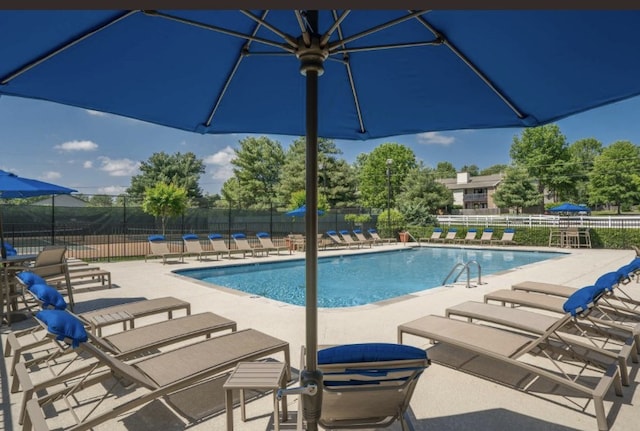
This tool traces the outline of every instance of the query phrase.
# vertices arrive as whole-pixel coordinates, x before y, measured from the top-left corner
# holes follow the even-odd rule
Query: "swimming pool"
[[[328,308],[347,307],[372,303],[440,286],[455,264],[475,260],[480,264],[483,276],[564,255],[565,253],[513,251],[435,247],[422,247],[391,251],[318,258],[318,306]],[[221,286],[227,287],[291,304],[305,306],[305,271],[304,260],[289,260],[285,261],[198,269],[177,270],[173,273]],[[471,265],[471,278],[477,281],[477,266]],[[459,280],[467,280],[464,273]]]

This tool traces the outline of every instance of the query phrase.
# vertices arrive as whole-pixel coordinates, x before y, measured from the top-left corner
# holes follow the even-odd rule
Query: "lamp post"
[[[386,173],[388,189],[387,204],[387,209],[388,215],[387,213],[388,230],[390,236],[391,234],[391,218],[390,214],[391,200],[391,166],[393,163],[393,159],[390,158],[386,160]]]

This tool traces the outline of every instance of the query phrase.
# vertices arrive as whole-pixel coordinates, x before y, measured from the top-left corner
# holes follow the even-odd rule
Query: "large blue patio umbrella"
[[[284,213],[288,216],[295,217],[302,217],[306,215],[306,204]],[[317,213],[319,216],[324,214],[324,211],[323,211],[319,209],[318,208]]]
[[[571,213],[586,212],[590,212],[590,208],[582,205],[578,205],[571,203],[563,203],[563,204],[549,208],[549,212],[564,212]]]
[[[608,11],[524,11],[520,10],[454,11],[353,10],[317,11],[262,10],[98,11],[0,11],[1,40],[0,49],[0,94],[47,100],[120,115],[199,133],[266,133],[306,136],[306,203],[309,214],[305,217],[306,251],[306,342],[308,353],[302,382],[322,386],[317,367],[317,219],[318,137],[360,140],[440,130],[535,126],[640,94],[640,56],[632,55],[640,44],[640,10]],[[315,429],[320,402],[319,396],[305,395],[305,415],[310,429]]]
[[[25,178],[20,177],[12,173],[0,170],[0,198],[4,199],[33,197],[60,194],[69,194],[78,190],[68,188],[33,179]],[[7,257],[4,241],[4,236],[1,211],[0,213],[0,246],[2,259]]]

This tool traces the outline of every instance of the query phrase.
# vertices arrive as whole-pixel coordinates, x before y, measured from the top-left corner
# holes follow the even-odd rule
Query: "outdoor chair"
[[[286,246],[276,246],[273,242],[270,236],[267,232],[258,232],[256,235],[261,244],[263,249],[265,250],[268,256],[270,251],[276,251],[279,256],[281,250],[288,250],[291,255],[291,249],[285,245]]]
[[[612,359],[607,363],[596,363],[584,360],[580,355],[566,349],[560,349],[562,354],[558,353],[557,345],[558,339],[550,335],[534,335],[506,330],[501,328],[433,315],[429,315],[398,326],[398,342],[402,343],[405,335],[409,335],[430,340],[437,344],[428,350],[431,360],[464,372],[469,372],[510,386],[525,392],[535,393],[536,387],[544,383],[550,383],[549,392],[564,396],[568,390],[573,394],[587,398],[593,402],[598,430],[608,430],[608,425],[604,405],[604,398],[612,385],[618,398],[622,396],[622,383],[617,360]],[[594,290],[584,290],[583,304],[575,309],[588,307],[588,303],[593,300]],[[475,362],[482,362],[483,373],[472,372]],[[505,373],[513,378],[509,379],[504,377]]]
[[[145,256],[145,263],[148,258],[157,257],[162,258],[163,264],[166,264],[168,259],[179,258],[180,262],[184,262],[184,256],[182,252],[174,252],[170,250],[169,245],[164,235],[150,235],[148,238],[149,243],[151,252]]]
[[[244,233],[235,233],[231,235],[235,243],[237,249],[243,251],[245,258],[247,253],[250,253],[252,257],[257,257],[258,253],[269,253],[261,247],[256,247],[251,245],[248,240]]]
[[[459,238],[455,239],[456,244],[457,243],[463,243],[465,244],[469,242],[473,242],[476,238],[477,234],[477,229],[473,228],[469,228],[471,229],[468,229],[466,234],[464,238]]]
[[[69,306],[72,310],[75,304],[73,294],[73,290],[69,271],[65,256],[66,250],[66,246],[46,246],[37,256],[35,261],[32,266],[28,267],[28,270],[41,277],[46,282],[51,280],[56,283],[59,288],[63,281],[65,283]]]
[[[481,244],[487,243],[485,244],[490,244],[493,236],[493,229],[489,228],[484,228],[481,237],[470,242]]]
[[[443,230],[441,228],[437,227],[435,227],[430,237],[421,238],[417,238],[419,243],[423,241],[430,242],[434,242],[440,240],[441,240],[442,234],[443,234]]]
[[[457,235],[457,228],[449,228],[444,238],[440,238],[435,241],[441,241],[445,243],[451,242],[451,243],[455,242]]]
[[[366,238],[361,229],[354,229],[353,232],[356,237],[360,243],[364,244],[368,244],[370,246],[374,244],[375,240],[372,238]]]
[[[230,260],[232,258],[232,254],[242,254],[244,259],[246,256],[246,251],[237,249],[230,249],[224,239],[222,235],[223,234],[214,233],[207,235],[213,250],[217,253],[221,255],[226,255]]]
[[[424,350],[415,347],[397,344],[379,343],[365,343],[334,346],[324,346],[318,350],[318,368],[323,374],[323,388],[321,414],[318,423],[326,429],[374,428],[388,427],[399,421],[403,431],[408,431],[410,420],[406,413],[417,382],[430,363]],[[304,365],[306,350],[302,346],[301,369]],[[298,415],[298,429],[302,429],[301,415]],[[303,397],[298,401],[302,405]]]
[[[40,407],[51,405],[46,414],[56,416],[56,425],[67,420],[72,423],[63,425],[64,430],[90,429],[122,415],[134,409],[190,387],[192,403],[206,395],[199,390],[199,384],[230,370],[243,361],[254,361],[282,354],[287,367],[286,378],[290,378],[289,343],[253,329],[247,329],[221,335],[131,362],[126,362],[103,351],[94,344],[92,334],[85,331],[82,323],[67,313],[57,310],[44,310],[36,316],[47,326],[48,330],[57,340],[76,346],[78,351],[100,363],[84,376],[76,376],[72,369],[46,381],[46,393],[39,393],[36,400]],[[47,419],[43,410],[27,406],[29,417],[25,422],[46,424]],[[117,385],[127,388],[128,396],[122,399],[111,397],[112,403],[101,407],[101,400],[111,394]],[[84,389],[93,388],[106,381],[104,397],[95,397],[95,389],[85,396]],[[65,400],[65,408],[57,410],[53,400]],[[78,407],[91,408],[88,413],[78,415],[76,411]],[[174,407],[169,401],[166,406]],[[175,412],[181,414],[178,408]]]
[[[331,230],[326,232],[326,235],[333,241],[333,245],[336,246],[346,246],[350,248],[350,245],[342,238],[341,238],[335,230]]]
[[[503,244],[507,245],[511,244],[515,244],[515,241],[513,240],[515,233],[515,229],[511,228],[506,228],[508,229],[505,229],[501,238],[499,239],[492,239],[490,240],[490,244]]]
[[[219,259],[219,255],[222,253],[214,250],[204,250],[197,234],[186,234],[182,236],[186,251],[184,255],[195,255],[200,262],[207,256],[215,256],[217,261]]]
[[[396,238],[384,238],[380,237],[376,229],[372,228],[369,228],[368,231],[369,234],[376,244],[377,243],[381,243],[385,242],[389,243],[394,242],[392,243],[397,243],[397,242]]]
[[[343,240],[345,244],[347,244],[348,248],[351,248],[351,246],[355,246],[359,248],[364,245],[367,244],[370,248],[371,244],[371,243],[367,241],[362,242],[362,241],[355,241],[348,230],[340,230],[339,233],[340,236]]]

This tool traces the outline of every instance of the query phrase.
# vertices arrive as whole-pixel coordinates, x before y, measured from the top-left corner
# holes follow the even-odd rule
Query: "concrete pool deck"
[[[567,249],[537,248],[541,251],[567,251],[567,256],[528,265],[494,275],[482,275],[483,284],[467,289],[462,282],[450,287],[439,287],[381,303],[348,308],[318,309],[318,344],[370,342],[396,342],[397,326],[428,314],[444,315],[445,308],[468,300],[481,301],[485,293],[527,280],[558,283],[576,287],[592,284],[598,276],[628,263],[636,254],[631,250]],[[584,413],[560,397],[551,400],[512,389],[493,382],[433,363],[422,376],[413,395],[409,413],[416,430],[543,430],[560,431],[597,429],[592,402],[587,405]],[[81,288],[75,293],[76,311],[80,312],[134,299],[173,296],[192,303],[192,313],[210,311],[236,321],[239,329],[254,328],[289,342],[293,368],[299,369],[299,350],[305,341],[305,315],[304,308],[238,292],[212,287],[172,274],[172,270],[229,264],[228,259],[197,262],[196,257],[187,257],[184,263],[162,264],[162,260],[101,263],[101,267],[112,272],[113,289],[97,289]],[[158,401],[97,427],[98,430],[224,430],[226,424],[224,414],[217,414],[189,424]],[[637,364],[630,364],[631,386],[623,388],[623,398],[616,397],[610,390],[605,399],[605,408],[611,431],[635,429],[640,418]],[[259,398],[247,405],[248,422],[240,421],[238,408],[234,409],[236,430],[273,430],[271,396]],[[9,361],[5,360],[1,383],[3,430],[19,430],[17,419],[22,394],[10,394],[6,371]],[[277,256],[233,259],[234,263],[262,262],[304,257],[302,252]],[[363,252],[363,249],[319,251],[320,256]],[[16,323],[12,328],[2,327],[2,349],[9,330],[28,326],[30,321]],[[427,341],[413,338],[405,342],[424,348],[432,347]],[[403,248],[403,244],[375,246],[373,251]],[[294,416],[297,409],[296,397],[288,397],[289,410]],[[627,290],[640,300],[640,286],[635,283]],[[291,420],[283,429],[295,429],[295,420]],[[524,250],[518,247],[490,247],[494,249]],[[396,424],[390,429],[399,431],[400,425]]]

